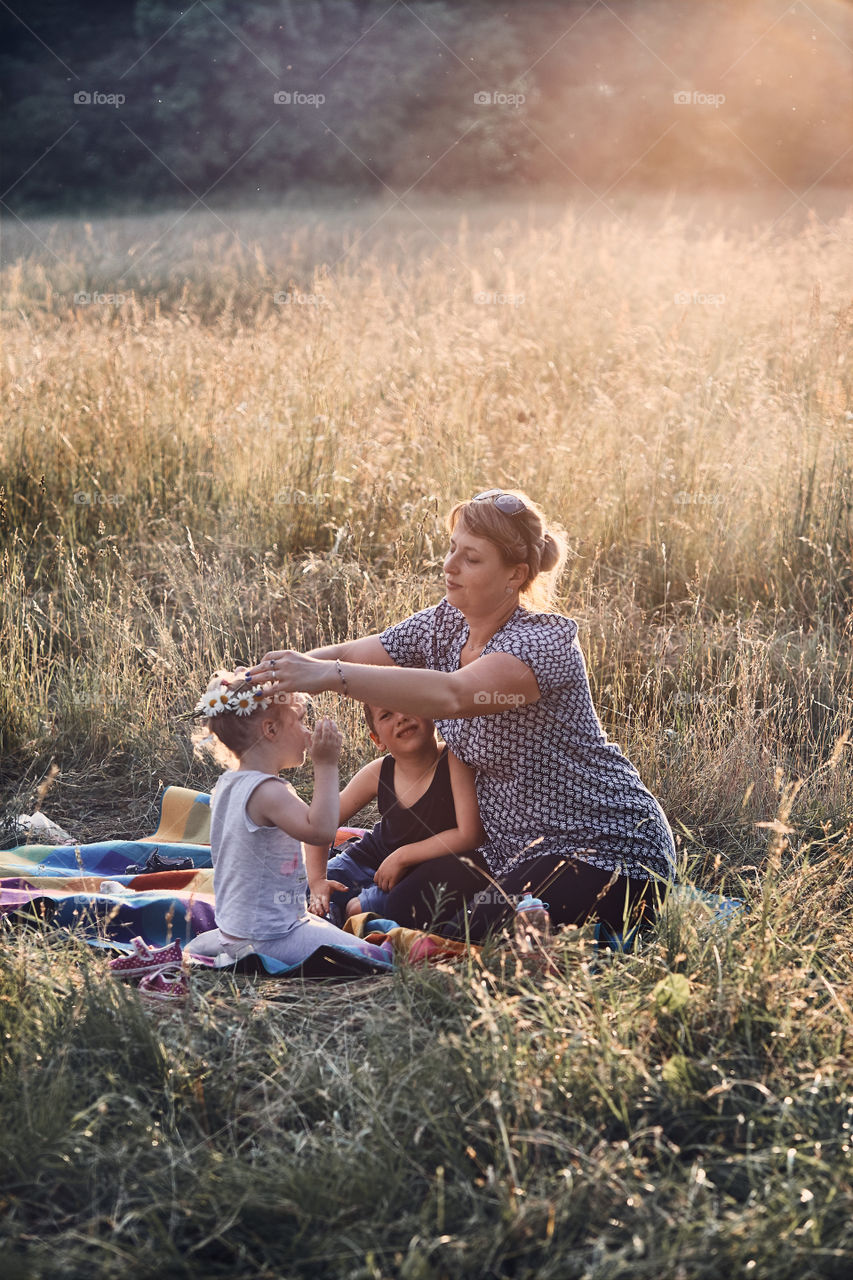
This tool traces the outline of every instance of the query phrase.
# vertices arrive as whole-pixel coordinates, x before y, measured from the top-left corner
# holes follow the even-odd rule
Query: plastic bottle
[[[548,904],[528,893],[516,904],[515,927],[516,948],[523,953],[533,953],[550,942],[551,924]]]

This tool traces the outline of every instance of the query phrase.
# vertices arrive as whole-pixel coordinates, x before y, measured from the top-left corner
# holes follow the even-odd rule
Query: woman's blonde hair
[[[477,501],[471,500],[458,503],[449,512],[448,525],[451,534],[460,520],[473,536],[486,538],[496,546],[506,566],[528,565],[528,575],[520,590],[521,603],[528,609],[542,612],[551,610],[558,580],[565,564],[568,549],[565,531],[559,525],[549,524],[540,508],[527,494],[519,490],[501,490],[521,500],[524,509],[509,515],[488,499]]]

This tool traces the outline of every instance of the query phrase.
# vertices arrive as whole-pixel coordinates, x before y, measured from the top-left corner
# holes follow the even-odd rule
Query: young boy
[[[469,854],[484,842],[472,771],[437,740],[434,721],[365,704],[364,714],[373,744],[388,754],[365,765],[340,793],[340,822],[343,826],[370,801],[377,799],[381,819],[372,830],[329,860],[325,877],[309,880],[312,911],[327,914],[337,924],[343,917],[369,911],[382,915],[389,892],[414,865],[449,854]],[[313,864],[321,867],[324,861],[319,858]]]

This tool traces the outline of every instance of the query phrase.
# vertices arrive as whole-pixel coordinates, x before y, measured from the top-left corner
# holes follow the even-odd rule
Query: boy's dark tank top
[[[419,842],[457,825],[449,771],[448,748],[445,746],[439,759],[430,785],[425,793],[408,809],[398,803],[394,788],[395,759],[390,754],[382,760],[377,791],[377,803],[381,818],[379,836],[390,853],[405,844]]]

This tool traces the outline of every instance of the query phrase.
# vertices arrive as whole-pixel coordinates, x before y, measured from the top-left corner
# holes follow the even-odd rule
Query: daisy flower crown
[[[274,701],[288,701],[289,695],[285,694],[273,695],[264,692],[263,688],[247,686],[229,687],[229,681],[224,676],[213,680],[194,708],[192,718],[211,718],[229,711],[239,716],[248,716],[258,709],[267,710]],[[229,679],[233,682],[234,676]]]

